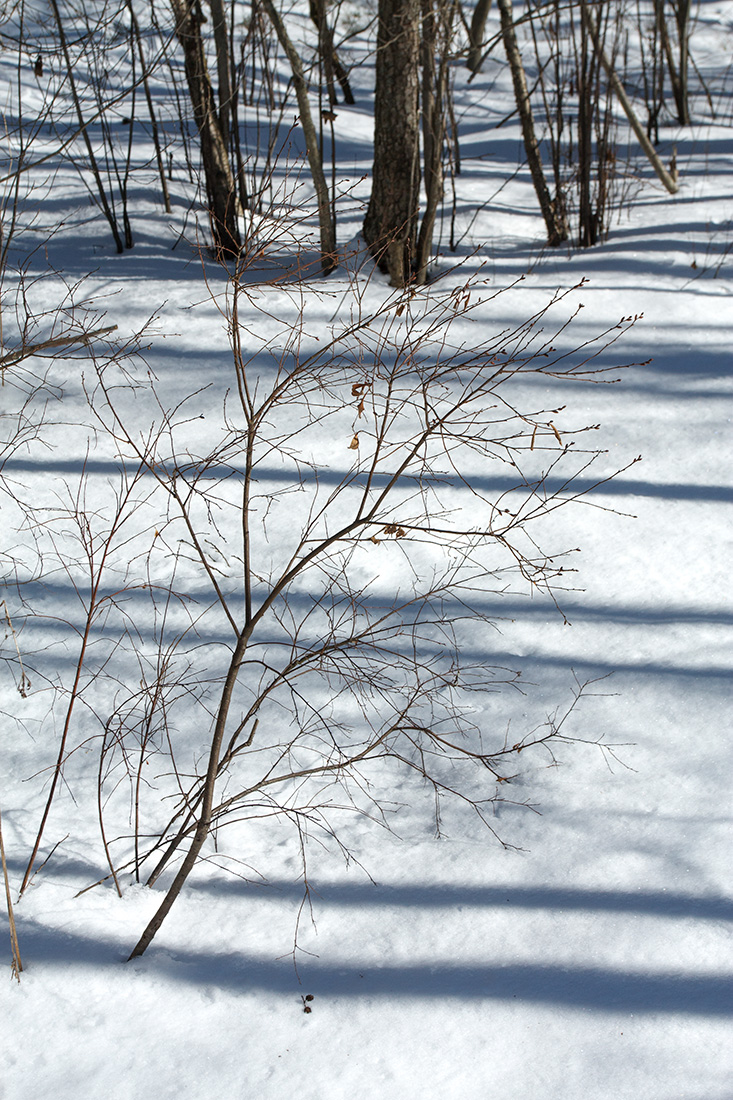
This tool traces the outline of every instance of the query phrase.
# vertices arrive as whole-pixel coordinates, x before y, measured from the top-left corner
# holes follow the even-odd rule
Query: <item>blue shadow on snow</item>
[[[238,953],[217,954],[195,951],[167,951],[153,945],[145,957],[129,965],[133,971],[148,970],[171,980],[210,986],[244,994],[258,992],[293,994],[306,989],[317,997],[457,998],[461,1000],[488,1000],[558,1006],[573,1009],[626,1013],[662,1013],[722,1017],[733,1016],[733,983],[728,979],[707,974],[633,973],[597,967],[533,964],[460,965],[436,964],[367,966],[331,965],[310,959],[300,967],[300,982],[291,962],[267,960]],[[110,956],[121,961],[120,944],[63,933],[55,934],[40,930],[36,924],[19,922],[19,934],[30,970],[39,963],[87,965],[109,967]]]

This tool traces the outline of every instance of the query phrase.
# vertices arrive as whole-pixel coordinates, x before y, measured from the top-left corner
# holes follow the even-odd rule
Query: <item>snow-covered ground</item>
[[[349,862],[334,843],[308,849],[310,907],[305,907],[298,835],[275,820],[241,828],[226,850],[234,876],[215,861],[200,864],[144,957],[123,962],[163,896],[121,876],[122,898],[107,884],[76,896],[106,872],[95,807],[73,797],[88,756],[96,777],[95,718],[79,705],[73,735],[76,752],[46,827],[37,873],[15,910],[23,969],[21,980],[1,983],[0,1098],[249,1098],[260,1100],[414,1100],[430,1095],[482,1100],[731,1100],[733,1096],[733,892],[731,888],[731,587],[733,251],[733,138],[729,117],[664,132],[668,148],[675,143],[682,187],[674,198],[659,188],[641,156],[635,164],[645,183],[614,224],[608,241],[588,251],[542,249],[542,225],[523,169],[472,224],[459,250],[457,280],[482,263],[492,290],[526,278],[479,313],[486,330],[519,324],[558,290],[589,280],[571,299],[585,306],[565,339],[576,345],[630,316],[644,314],[603,361],[632,364],[613,386],[530,379],[516,382],[515,399],[533,408],[565,406],[568,422],[597,424],[604,472],[634,465],[579,503],[539,522],[542,545],[581,549],[560,615],[549,599],[496,597],[497,631],[475,640],[487,664],[519,668],[535,690],[501,696],[502,718],[522,732],[568,701],[577,682],[597,681],[572,716],[572,735],[610,747],[571,743],[528,760],[512,793],[520,804],[498,804],[494,823],[504,848],[467,813],[450,812],[437,839],[430,804],[397,779],[388,795],[403,806],[390,833],[362,816],[340,821]],[[117,258],[100,224],[58,235],[50,258],[74,277],[91,271],[84,293],[103,296],[108,318],[125,338],[155,314],[146,359],[168,406],[208,381],[207,416],[232,384],[226,333],[214,301],[227,287],[215,270],[208,290],[191,242],[169,249],[182,222],[167,218],[143,196],[136,197],[136,249]],[[17,894],[48,789],[44,773],[54,762],[64,710],[54,683],[69,683],[79,643],[59,621],[79,619],[71,577],[56,571],[26,590],[27,621],[11,584],[4,596],[33,682],[25,699],[18,694],[14,638],[8,629],[3,649],[0,805],[10,881]],[[91,420],[78,361],[56,359],[45,441],[18,450],[3,470],[17,497],[41,509],[83,480],[90,515],[109,505],[115,473],[111,443]],[[492,135],[474,133],[477,160],[466,148],[459,193],[468,210],[502,169],[492,164]],[[339,272],[302,287],[307,322],[315,327],[349,294],[349,279]],[[32,554],[36,532],[6,503],[7,555]],[[357,144],[368,114],[339,109],[343,140],[354,142],[354,180],[368,163],[368,149]],[[733,41],[733,6],[716,5],[706,49]],[[364,185],[349,200],[339,232],[354,241]],[[517,128],[500,130],[502,155],[516,166]],[[373,309],[391,292],[373,275],[363,299]],[[495,75],[488,73],[470,85],[476,104]],[[509,110],[493,89],[490,111],[498,119]],[[11,413],[19,391],[6,384],[2,399]],[[62,171],[53,190],[62,209],[67,199]],[[270,290],[275,314],[285,301]]]

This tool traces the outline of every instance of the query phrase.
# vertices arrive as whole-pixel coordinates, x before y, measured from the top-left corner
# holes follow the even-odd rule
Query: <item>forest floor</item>
[[[76,895],[106,872],[95,807],[61,789],[50,817],[37,873],[15,910],[23,970],[20,981],[1,982],[0,1098],[6,1100],[250,1098],[254,1100],[417,1100],[428,1095],[473,1100],[733,1100],[733,893],[730,880],[733,587],[730,583],[733,449],[733,131],[731,115],[711,121],[702,95],[691,128],[666,127],[663,148],[676,146],[681,190],[669,196],[634,149],[635,178],[605,241],[592,249],[546,249],[515,121],[494,132],[485,127],[509,112],[509,89],[492,70],[456,91],[467,134],[458,184],[460,244],[452,254],[442,240],[439,269],[447,283],[482,278],[492,292],[511,285],[476,315],[487,331],[520,324],[559,290],[577,287],[561,305],[561,318],[585,307],[561,338],[575,347],[628,317],[644,314],[598,362],[628,364],[613,385],[532,378],[515,382],[514,400],[530,408],[567,406],[560,419],[596,424],[602,473],[626,469],[587,498],[540,521],[541,543],[578,549],[572,583],[557,601],[515,593],[496,599],[496,632],[476,640],[488,665],[516,666],[533,689],[500,697],[500,720],[524,731],[569,701],[577,682],[597,681],[572,715],[572,735],[611,747],[576,743],[528,760],[509,802],[497,805],[494,824],[504,848],[467,811],[448,814],[438,839],[430,806],[396,781],[390,799],[404,805],[389,832],[363,816],[343,820],[340,836],[352,856],[347,863],[337,845],[313,845],[308,858],[311,911],[304,909],[300,851],[291,831],[272,822],[246,831],[243,878],[207,861],[196,871],[146,955],[124,962],[162,895],[122,878],[122,898],[110,884]],[[96,222],[93,233],[75,215],[60,172],[53,192],[67,228],[50,243],[50,260],[84,285],[125,338],[156,313],[145,357],[167,405],[208,382],[212,409],[232,385],[221,302],[227,280],[214,268],[205,286],[192,232],[171,250],[188,208],[185,193],[169,218],[142,192],[133,196],[134,250],[118,258]],[[17,452],[4,470],[27,500],[84,485],[90,508],[103,509],[113,478],[75,360],[55,359],[47,445]],[[15,898],[48,789],[36,777],[56,759],[49,695],[31,671],[32,688],[22,700],[8,674],[0,686],[4,724],[0,782],[4,844]],[[72,587],[40,580],[32,619],[22,629],[11,587],[6,594],[20,644],[68,678],[69,642],[56,625],[77,615]],[[359,285],[364,307],[376,308],[392,293],[383,277],[352,265],[298,284],[309,326],[325,325]],[[339,237],[355,245],[367,189],[369,112],[358,106],[337,111],[343,147],[353,146]],[[710,11],[710,35],[733,33],[733,5]],[[273,314],[286,299],[277,287],[263,290]],[[273,257],[263,256],[258,276],[271,276]],[[92,718],[80,709],[78,742]]]

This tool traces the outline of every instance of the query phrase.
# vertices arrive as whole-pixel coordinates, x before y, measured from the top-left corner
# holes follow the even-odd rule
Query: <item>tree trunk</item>
[[[681,125],[690,125],[688,82],[689,58],[689,25],[691,6],[691,0],[676,0],[673,6],[677,25],[679,54],[679,66],[677,72],[677,79],[674,85],[673,89],[678,115],[678,120]]]
[[[223,0],[208,0],[212,18],[217,64],[219,109],[218,116],[224,144],[228,149],[229,145],[232,90],[231,65],[231,56],[230,45]]]
[[[567,225],[550,197],[542,166],[539,147],[536,137],[533,118],[525,73],[515,33],[511,0],[498,0],[504,45],[512,75],[515,97],[522,127],[525,150],[531,175],[547,230],[548,243],[554,246],[566,240],[568,235]]]
[[[445,111],[448,92],[448,68],[454,10],[454,5],[440,0],[421,0],[422,18],[421,56],[422,60],[422,96],[423,176],[425,196],[425,205],[417,241],[415,268],[416,282],[422,284],[426,283],[436,217],[444,192],[443,151],[445,140]]]
[[[328,275],[337,266],[336,249],[336,230],[316,132],[310,108],[307,85],[300,57],[288,35],[282,19],[271,0],[263,0],[263,6],[275,29],[278,39],[290,62],[302,128],[306,144],[307,155],[316,194],[319,218],[321,263],[323,272]]]
[[[183,49],[186,75],[200,141],[214,245],[218,254],[224,257],[237,255],[242,247],[237,222],[238,202],[235,183],[228,157],[228,152],[219,121],[207,65],[201,31],[202,15],[199,0],[170,0],[176,24],[176,35]]]
[[[328,21],[326,0],[310,0],[309,9],[311,19],[318,30],[319,40],[319,52],[323,65],[331,108],[337,104],[337,99],[335,90],[334,75],[339,82],[344,96],[344,102],[349,105],[354,105],[355,101],[347,73],[339,59],[334,44],[334,33]]]
[[[467,66],[471,72],[477,72],[481,69],[482,57],[482,49],[486,24],[491,5],[491,0],[477,0],[473,15],[471,20],[469,32],[469,47],[467,59]]]
[[[371,196],[363,227],[364,237],[381,270],[389,274],[392,285],[403,286],[409,281],[415,256],[416,232],[419,201],[419,99],[420,0],[379,0],[379,20],[376,67],[374,159]]]

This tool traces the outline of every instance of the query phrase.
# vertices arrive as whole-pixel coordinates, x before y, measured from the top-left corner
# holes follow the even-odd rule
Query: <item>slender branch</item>
[[[614,91],[640,144],[659,179],[670,194],[676,194],[679,189],[679,184],[666,169],[648,136],[645,129],[640,123],[621,81],[606,54],[599,37],[598,30],[588,7],[587,0],[580,0],[581,15],[602,65],[608,76]]]

